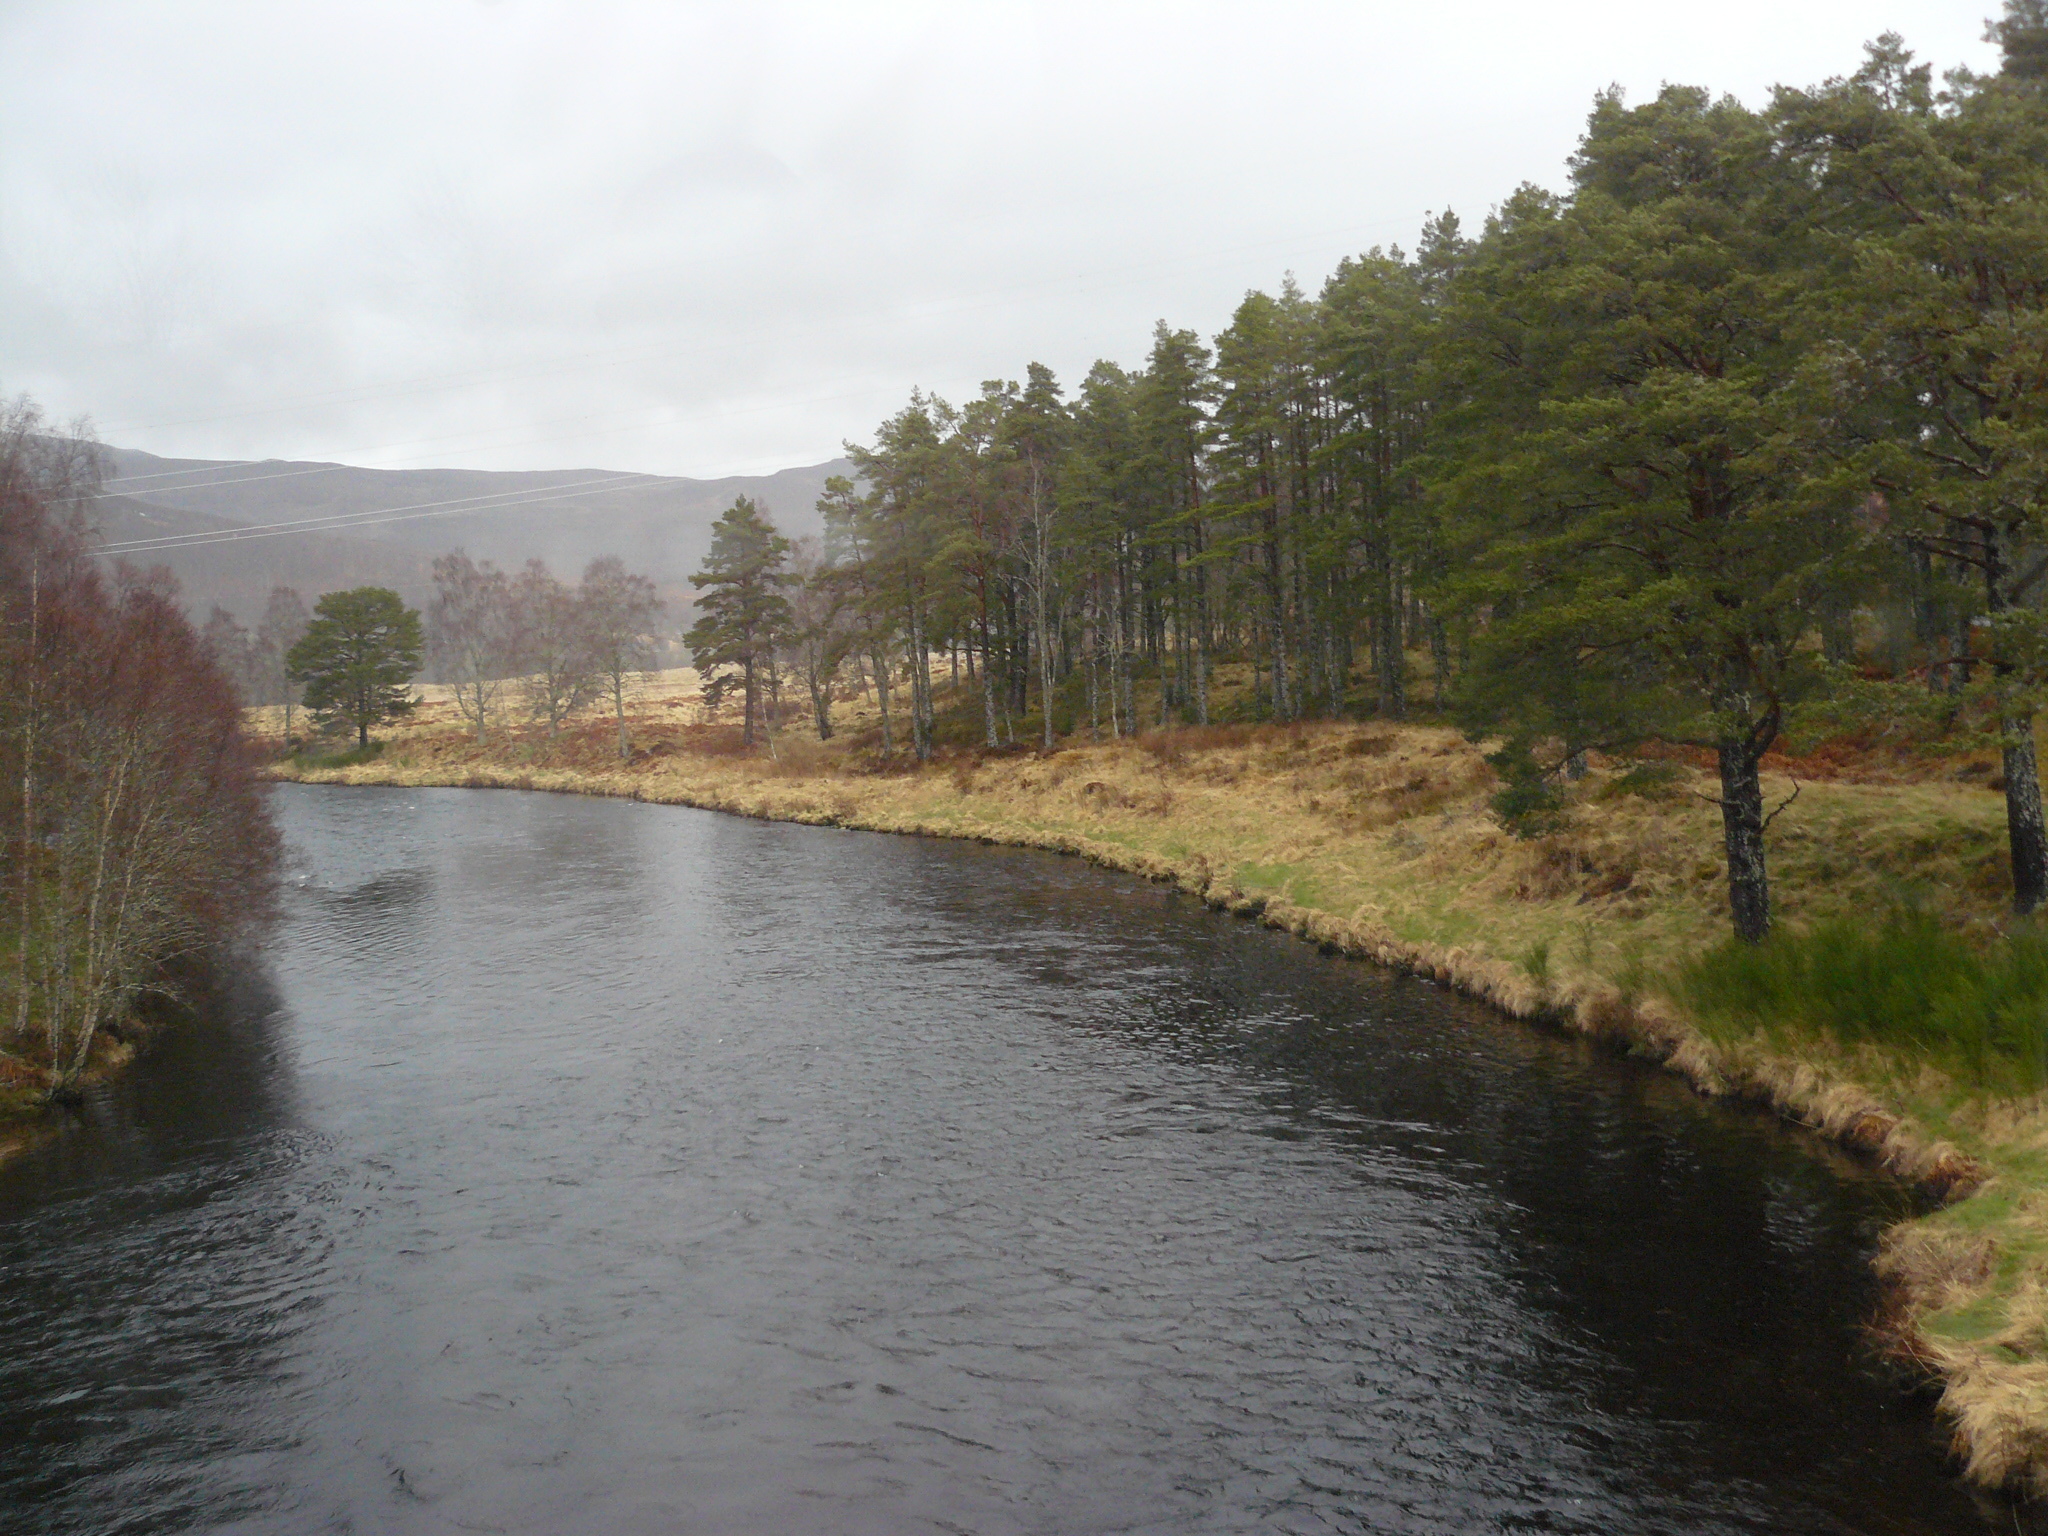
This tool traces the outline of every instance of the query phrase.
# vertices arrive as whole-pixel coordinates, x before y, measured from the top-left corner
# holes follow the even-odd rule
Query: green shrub
[[[1838,920],[1797,933],[1780,931],[1755,947],[1730,940],[1681,968],[1678,993],[1710,1032],[1725,1035],[1758,1030],[1772,1037],[1823,1032],[1846,1044],[1872,1042],[1929,1058],[1982,1084],[2032,1090],[2048,1084],[2048,932],[2031,925],[1980,949],[1925,914],[1905,910],[1873,929]]]
[[[1503,828],[1519,839],[1531,839],[1559,829],[1567,821],[1565,797],[1553,778],[1536,762],[1526,741],[1511,741],[1485,759],[1502,780],[1503,787],[1489,799],[1489,804]]]

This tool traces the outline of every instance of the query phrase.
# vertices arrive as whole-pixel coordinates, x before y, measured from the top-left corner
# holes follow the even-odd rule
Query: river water
[[[765,823],[628,803],[478,791],[281,788],[276,802],[296,858],[285,920],[261,961],[50,1146],[0,1171],[0,1530],[28,1532],[1039,1533],[1268,1531],[1873,1532],[2014,1530],[2016,1511],[1970,1498],[1943,1463],[1936,1424],[1866,1357],[1873,1235],[1909,1204],[1899,1188],[1759,1114],[1703,1103],[1670,1078],[1067,858]]]

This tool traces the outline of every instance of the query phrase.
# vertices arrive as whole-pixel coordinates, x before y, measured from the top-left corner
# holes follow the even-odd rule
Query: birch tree
[[[624,695],[629,678],[654,666],[656,629],[665,606],[648,578],[628,572],[619,557],[605,556],[592,561],[583,572],[580,594],[591,655],[604,688],[612,698],[617,729],[617,750],[621,760],[630,758],[632,749],[626,722]]]

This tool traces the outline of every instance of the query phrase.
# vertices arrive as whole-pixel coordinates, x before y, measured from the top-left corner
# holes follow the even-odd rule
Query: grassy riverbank
[[[951,748],[923,768],[878,758],[871,716],[856,709],[832,744],[785,725],[773,755],[739,752],[736,726],[700,719],[681,678],[638,699],[632,761],[615,758],[610,722],[582,723],[556,740],[526,729],[476,745],[444,705],[429,705],[368,761],[286,760],[277,776],[307,782],[508,787],[621,796],[789,821],[1050,848],[1177,886],[1192,896],[1345,952],[1435,977],[1519,1017],[1544,1019],[1664,1061],[1706,1093],[1750,1096],[1876,1158],[1903,1177],[1963,1198],[1887,1234],[1878,1264],[1894,1283],[1897,1344],[1937,1374],[1971,1476],[1983,1483],[2048,1488],[2048,1095],[1988,1089],[1960,1060],[1795,1030],[1701,1032],[1679,1002],[1681,970],[1728,931],[1717,817],[1699,767],[1676,759],[1651,774],[1596,762],[1557,831],[1526,841],[1504,833],[1486,804],[1495,782],[1478,750],[1444,727],[1361,724],[1188,728],[1098,744],[1082,733],[1053,755]],[[1771,831],[1777,917],[1790,928],[1868,918],[1908,903],[1949,932],[1995,943],[2004,899],[2002,797],[1986,788],[1984,764],[1780,763],[1768,780],[1796,798]]]

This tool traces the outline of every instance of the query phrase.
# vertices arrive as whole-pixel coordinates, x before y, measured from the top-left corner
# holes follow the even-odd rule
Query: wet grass
[[[2048,1086],[2048,932],[2034,923],[1983,943],[1921,911],[1904,909],[1873,926],[1838,917],[1796,932],[1781,928],[1760,946],[1725,941],[1679,967],[1676,992],[1701,1027],[1722,1040],[1757,1034],[1789,1048],[1821,1035],[1849,1048],[1869,1044],[1925,1060],[1983,1089],[2027,1094]]]
[[[350,746],[345,748],[309,746],[294,754],[289,761],[301,771],[330,771],[350,768],[376,762],[385,754],[387,742],[375,739],[366,746]]]

